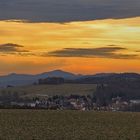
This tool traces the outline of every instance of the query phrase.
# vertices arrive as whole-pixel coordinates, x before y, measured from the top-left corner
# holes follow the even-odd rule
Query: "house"
[[[140,104],[140,100],[130,100],[130,103],[133,104]]]
[[[25,105],[25,103],[23,102],[11,102],[12,107],[13,106],[17,106],[24,107]]]
[[[35,108],[36,107],[36,103],[32,102],[34,103],[30,102],[26,104],[28,107]]]

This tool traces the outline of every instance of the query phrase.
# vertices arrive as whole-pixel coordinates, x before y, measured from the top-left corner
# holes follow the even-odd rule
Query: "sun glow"
[[[139,46],[140,42],[140,17],[135,18],[121,19],[116,20],[112,19],[104,20],[86,21],[80,22],[71,22],[62,24],[58,23],[31,23],[19,21],[0,21],[0,47],[3,44],[11,43],[24,46],[19,49],[27,50],[22,52],[18,52],[18,46],[14,51],[6,50],[0,50],[1,74],[7,73],[11,71],[15,72],[24,73],[36,73],[53,69],[57,69],[57,68],[74,72],[79,73],[85,73],[108,72],[114,72],[131,71],[140,72],[140,62],[139,64],[140,48]],[[108,48],[117,47],[126,48],[113,53],[128,55],[136,55],[138,56],[134,59],[135,58],[123,59],[124,58],[116,59],[109,56],[101,56],[102,54],[91,57],[61,57],[53,56],[51,57],[46,54],[49,52],[58,50],[62,50],[65,48],[86,48],[90,49],[97,48],[103,48]],[[47,55],[42,55],[44,53]]]

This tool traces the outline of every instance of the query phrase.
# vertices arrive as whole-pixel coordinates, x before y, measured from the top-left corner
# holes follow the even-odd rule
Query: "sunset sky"
[[[25,0],[21,1],[17,0],[3,0],[0,4],[0,75],[16,72],[17,73],[29,73],[34,74],[52,70],[59,69],[76,73],[91,74],[103,72],[136,72],[140,73],[140,0],[109,0],[106,2],[103,0],[74,0],[70,1],[66,0]]]

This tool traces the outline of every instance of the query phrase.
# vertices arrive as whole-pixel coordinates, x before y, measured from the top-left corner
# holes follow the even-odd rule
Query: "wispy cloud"
[[[92,48],[67,48],[60,50],[53,51],[48,53],[45,53],[41,56],[47,56],[64,57],[84,57],[95,58],[93,57],[100,58],[104,58],[121,59],[134,59],[140,57],[136,54],[129,54],[121,53],[118,51],[123,51],[128,49],[121,47],[114,46],[116,47],[108,47]]]
[[[21,19],[23,19],[23,21],[38,22],[58,22],[77,21],[88,20],[101,19],[116,18],[120,18],[133,17],[140,16],[140,10],[139,12],[140,6],[140,0],[88,0],[38,0],[26,0],[22,1],[16,0],[1,0],[0,5],[0,20]]]
[[[24,46],[17,44],[9,43],[5,43],[7,44],[0,44],[0,53],[5,54],[14,53],[12,54],[17,53],[30,52],[27,50],[23,49]]]
[[[23,56],[29,56],[46,57],[73,57],[96,58],[103,58],[120,59],[136,59],[140,58],[139,52],[140,52],[139,50],[138,50],[134,52],[129,53],[125,53],[126,50],[127,52],[127,48],[123,47],[120,47],[116,45],[112,44],[105,47],[91,48],[65,48],[60,50],[56,50],[49,52],[44,52],[38,51],[40,52],[34,52],[24,49],[24,46],[22,45],[11,43],[8,43],[4,44],[0,44],[0,54],[3,55],[9,54]]]

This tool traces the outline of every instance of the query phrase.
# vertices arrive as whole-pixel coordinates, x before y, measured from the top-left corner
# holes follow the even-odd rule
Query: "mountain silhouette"
[[[7,86],[7,85],[18,86],[33,84],[33,83],[38,81],[38,79],[41,79],[51,77],[61,77],[65,79],[71,79],[69,80],[75,79],[79,77],[80,76],[69,72],[67,72],[60,70],[55,70],[53,71],[46,72],[39,74],[34,75],[26,74],[20,74],[12,73],[4,76],[0,76],[0,87]]]
[[[46,72],[39,74],[34,75],[28,74],[20,74],[12,73],[4,76],[0,76],[0,87],[5,87],[9,85],[12,86],[17,86],[30,85],[36,82],[38,82],[39,79],[44,79],[50,77],[59,77],[63,78],[67,80],[71,80],[75,83],[95,84],[100,83],[105,83],[110,81],[111,82],[115,80],[116,81],[117,79],[130,80],[140,79],[140,74],[134,73],[100,73],[92,75],[85,75],[75,74],[68,72],[67,72],[60,70],[56,70],[52,71]]]

